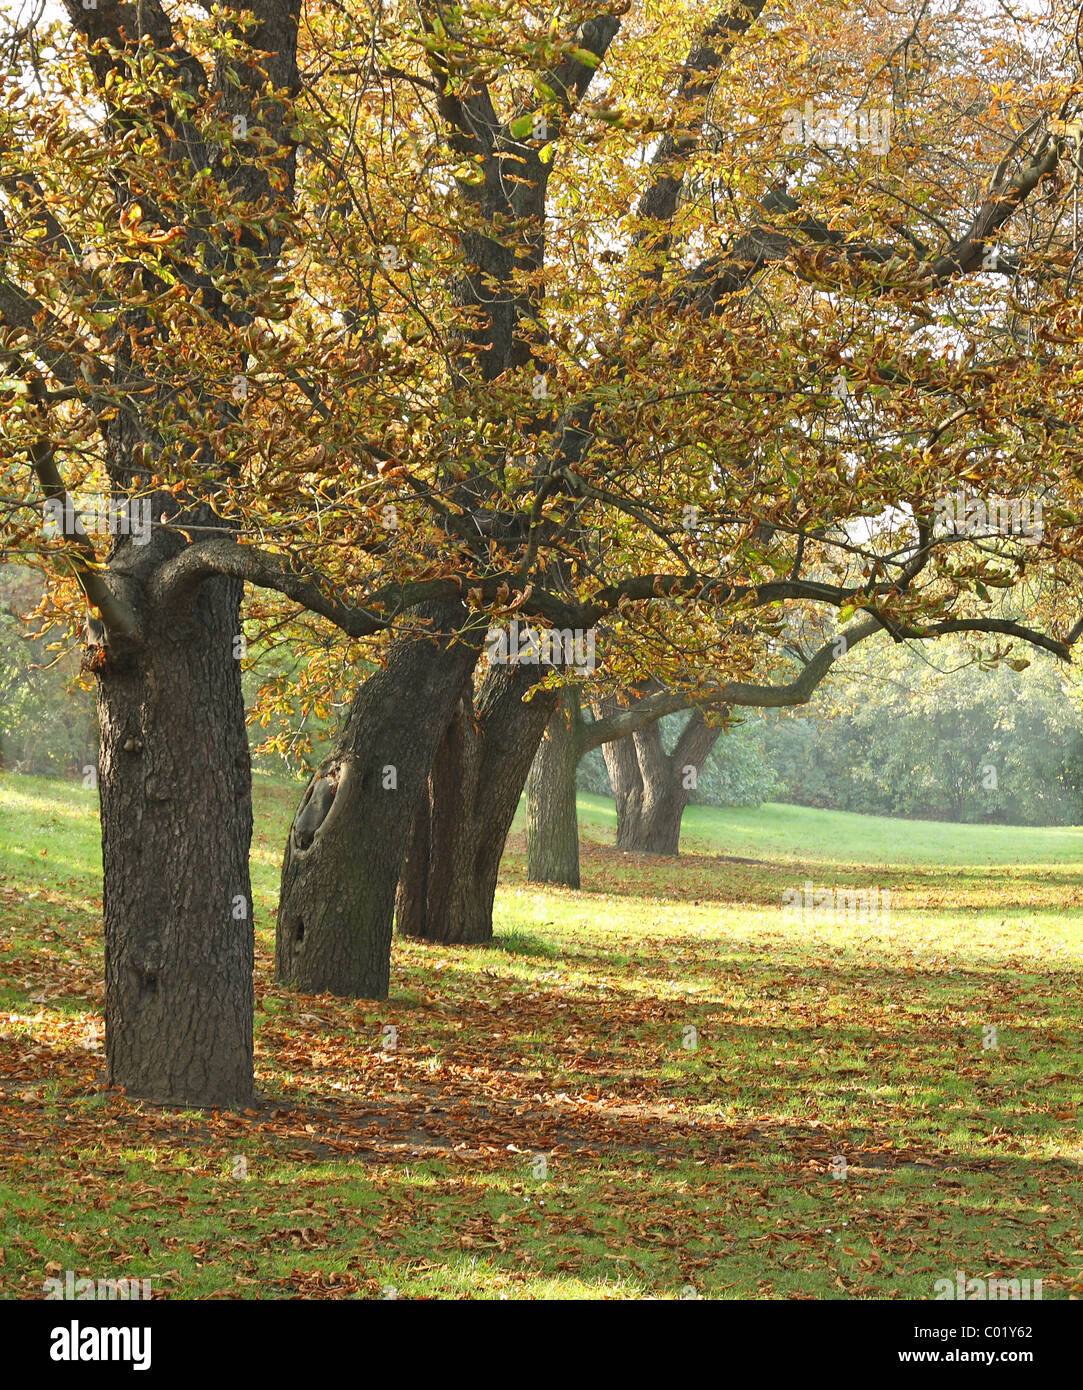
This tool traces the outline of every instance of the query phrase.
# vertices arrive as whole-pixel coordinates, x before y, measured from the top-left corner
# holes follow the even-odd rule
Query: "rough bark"
[[[615,800],[617,815],[617,827],[616,842],[618,848],[629,848],[627,841],[632,828],[638,821],[639,809],[642,803],[644,787],[633,734],[601,746]]]
[[[415,817],[399,883],[396,905],[397,930],[407,935],[446,943],[477,943],[492,940],[494,898],[503,849],[534,753],[559,693],[538,690],[529,701],[523,701],[541,674],[537,668],[493,666],[489,669],[475,699],[472,684],[465,689],[432,765],[427,790]]]
[[[390,978],[390,952],[396,891],[407,843],[437,750],[447,732],[480,649],[481,633],[463,633],[466,611],[460,604],[421,605],[418,615],[432,621],[432,631],[402,639],[393,647],[386,667],[361,684],[333,750],[310,782],[288,837],[284,858],[276,940],[276,973],[279,981],[304,991],[374,999],[387,998]]]
[[[461,831],[462,821],[474,804],[477,776],[477,732],[473,721],[471,691],[464,690],[437,751],[410,832],[396,894],[396,925],[400,933],[433,940],[463,939],[452,927],[453,920],[460,924],[466,910],[465,898],[469,892],[469,870],[464,860],[469,857],[469,844]]]
[[[186,615],[164,612],[147,616],[144,644],[127,659],[97,661],[100,738],[99,780],[103,852],[107,1071],[110,1084],[125,1087],[131,1095],[164,1103],[200,1106],[246,1104],[252,1096],[253,928],[248,859],[252,829],[249,756],[239,662],[235,655],[242,585],[228,579],[205,583]]]
[[[576,800],[576,773],[579,761],[589,749],[607,746],[618,738],[630,743],[625,737],[641,725],[652,723],[664,715],[687,707],[687,696],[660,688],[644,693],[630,705],[624,707],[611,699],[598,704],[591,722],[585,720],[576,694],[564,708],[567,733],[560,726],[555,729],[556,745],[539,753],[537,772],[527,780],[527,809],[528,877],[533,882],[579,885],[578,830]],[[555,736],[552,727],[546,741]]]
[[[223,17],[231,58],[207,67],[187,48],[160,0],[121,5],[68,1],[64,9],[86,52],[92,86],[85,98],[89,137],[105,151],[114,207],[140,213],[140,238],[184,224],[184,246],[173,245],[167,281],[148,256],[121,267],[106,228],[101,251],[121,277],[102,300],[119,312],[89,347],[63,307],[37,301],[37,285],[16,286],[0,308],[5,344],[12,338],[10,312],[37,329],[32,359],[46,364],[67,396],[96,418],[103,467],[115,504],[146,499],[153,525],[141,544],[121,532],[105,558],[82,528],[64,521],[65,557],[88,602],[88,664],[98,681],[108,1080],[142,1099],[197,1106],[246,1104],[252,1096],[253,928],[248,859],[252,827],[249,756],[239,662],[241,575],[183,575],[183,553],[214,533],[219,544],[236,544],[222,500],[237,475],[212,432],[224,421],[218,378],[231,375],[243,346],[221,350],[217,331],[248,327],[281,252],[295,169],[292,99],[300,90],[296,56],[300,0],[261,0],[248,6],[250,24]],[[43,497],[69,510],[64,468],[73,442],[82,478],[93,459],[82,423],[71,441],[47,406],[42,380],[40,435],[27,449]],[[38,188],[44,223],[33,213],[24,222],[56,262],[47,278],[63,284],[82,260],[84,236],[65,230]],[[191,205],[155,201],[146,170],[183,166],[207,171],[212,203],[194,185]],[[262,127],[261,145],[207,140],[186,112],[207,105]],[[173,283],[197,308],[208,357],[189,352],[185,319],[153,308]],[[235,239],[220,236],[220,187],[243,229]],[[155,91],[133,89],[128,79],[153,66]],[[146,477],[165,472],[161,491],[145,497]],[[140,150],[135,156],[130,137],[138,127]]]
[[[581,753],[580,728],[582,723],[578,689],[570,685],[563,690],[560,702],[550,718],[527,777],[527,879],[532,882],[561,884],[575,888],[580,887],[580,871],[575,776]]]
[[[659,725],[655,722],[623,739],[602,746],[617,805],[617,847],[643,854],[678,855],[681,822],[697,773],[720,735],[720,729],[707,726],[700,711],[693,712],[672,753],[666,755]]]

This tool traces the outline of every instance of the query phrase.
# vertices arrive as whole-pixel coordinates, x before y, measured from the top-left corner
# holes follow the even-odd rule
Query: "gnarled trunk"
[[[619,849],[629,848],[628,841],[638,826],[644,788],[633,735],[629,735],[602,745],[602,751],[615,799],[617,816],[616,844]]]
[[[241,583],[217,578],[202,585],[189,608],[146,615],[145,640],[135,652],[112,662],[100,650],[96,661],[100,731],[99,779],[104,878],[107,1081],[142,1099],[193,1106],[240,1105],[250,1102],[253,1086],[253,928],[249,865],[252,818],[249,754],[237,648]]]
[[[577,888],[581,886],[575,776],[581,754],[580,733],[581,716],[578,689],[570,685],[564,689],[560,702],[550,718],[527,777],[527,879],[532,882],[555,883]]]
[[[432,631],[397,641],[384,668],[361,684],[333,750],[309,784],[289,835],[284,858],[276,940],[276,974],[279,981],[305,991],[375,999],[387,998],[395,895],[407,843],[435,755],[461,700],[464,684],[477,661],[482,633],[462,631],[467,614],[460,603],[421,605],[418,616],[432,620]]]
[[[659,723],[653,723],[626,737],[602,746],[617,805],[617,847],[642,854],[678,855],[681,821],[699,770],[718,738],[721,730],[707,726],[700,711],[694,711],[671,754],[665,754]]]
[[[413,825],[397,893],[396,918],[400,933],[446,943],[474,943],[492,940],[494,898],[503,849],[535,749],[559,696],[553,691],[539,691],[526,703],[523,698],[542,674],[537,668],[491,666],[474,700],[472,683],[465,690],[434,760],[427,788]]]

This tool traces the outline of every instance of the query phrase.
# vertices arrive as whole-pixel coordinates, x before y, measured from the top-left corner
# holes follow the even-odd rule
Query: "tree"
[[[641,728],[648,728],[666,713],[688,707],[688,697],[661,688],[623,705],[614,700],[604,715],[596,706],[594,719],[585,719],[578,685],[565,686],[535,756],[526,783],[527,815],[527,881],[558,884],[575,888],[580,886],[579,844],[576,799],[576,768],[586,753],[618,739],[628,737]]]
[[[532,882],[561,884],[576,889],[580,887],[578,828],[576,801],[576,769],[584,751],[583,731],[585,726],[581,713],[579,692],[574,686],[565,690],[549,721],[530,767],[526,783],[527,811],[527,879]]]
[[[984,669],[975,653],[957,641],[923,654],[881,643],[864,648],[863,658],[842,665],[828,695],[793,729],[778,724],[769,732],[768,757],[777,767],[783,800],[869,814],[1020,824],[1078,824],[1083,816],[1083,739],[1077,710],[1064,698],[1068,668],[1037,653],[1024,669]]]
[[[665,752],[658,720],[694,705],[693,697],[648,680],[634,690],[594,699],[594,720],[583,720],[578,698],[567,704],[567,713],[555,715],[548,731],[557,751],[536,758],[528,783],[528,879],[579,887],[578,831],[575,798],[575,766],[592,749],[602,747],[617,807],[617,847],[641,853],[678,854],[681,817],[695,790],[698,774],[721,732],[721,723],[709,724],[704,711],[723,717],[734,707],[781,708],[806,703],[837,661],[880,630],[880,622],[866,614],[809,656],[791,647],[789,657],[803,657],[792,679],[769,684],[730,682],[720,690],[702,691],[670,754]]]
[[[319,306],[317,285],[332,260],[329,239],[307,236],[322,183],[320,104],[298,68],[300,0],[259,0],[199,14],[155,0],[90,7],[67,0],[68,24],[15,31],[12,52],[28,61],[0,130],[5,160],[0,218],[5,493],[23,498],[31,519],[5,522],[13,549],[49,572],[62,613],[73,612],[73,588],[86,603],[86,662],[97,681],[106,948],[106,1031],[109,1081],[148,1099],[190,1104],[246,1104],[252,1092],[252,911],[248,859],[252,824],[249,759],[241,685],[243,584],[261,585],[362,639],[430,600],[461,604],[462,584],[441,578],[386,563],[387,538],[359,519],[382,502],[383,479],[358,427],[358,383],[387,372],[393,352],[358,347]],[[347,565],[341,528],[323,514],[328,487],[341,485],[345,450],[356,460]],[[307,64],[321,69],[319,19],[309,16]],[[307,184],[298,194],[298,148],[308,151]],[[378,428],[381,414],[365,404],[365,427]]]
[[[423,498],[464,565],[500,572],[509,613],[577,630],[619,613],[621,672],[631,684],[648,670],[674,684],[727,645],[734,678],[752,678],[780,606],[872,612],[900,639],[966,629],[1029,641],[1025,622],[983,618],[981,594],[1012,571],[985,553],[948,558],[962,538],[935,530],[935,504],[965,465],[969,481],[1074,491],[1066,465],[1076,404],[1032,390],[1034,314],[1065,245],[1032,194],[1052,184],[1065,144],[1050,128],[1026,45],[1007,21],[992,21],[982,37],[920,7],[890,20],[870,8],[835,62],[805,71],[798,37],[821,36],[839,19],[833,7],[811,3],[780,25],[761,25],[759,3],[709,14],[679,6],[665,35],[646,29],[629,5],[586,8],[548,32],[496,5],[482,13],[421,7],[426,72],[388,63],[383,88],[423,114],[416,138],[404,117],[395,127],[397,157],[423,172],[411,206],[448,231],[462,258],[453,277],[434,278],[417,253],[408,286],[442,334],[445,395],[411,400],[411,446],[395,451],[416,503]],[[897,120],[871,183],[852,148],[814,120],[795,147],[786,145],[777,113],[798,94],[817,99],[884,100]],[[1020,84],[1010,134],[979,96],[994,38]],[[940,321],[967,342],[960,358],[934,350],[927,325]],[[898,108],[920,39],[922,109]],[[554,718],[540,757],[566,766],[563,726]],[[564,850],[552,872],[575,881],[564,778]],[[1032,295],[1026,321],[1007,309],[997,282]],[[389,940],[389,923],[355,917],[349,930]],[[456,442],[430,470],[439,420]],[[351,852],[372,859],[366,824],[356,823]],[[1073,56],[1065,54],[1059,111],[1066,114]],[[434,175],[442,160],[458,162],[448,183]],[[330,900],[337,874],[328,866],[321,891]],[[420,214],[414,221],[421,246],[432,243]],[[747,112],[726,126],[714,112]],[[991,311],[1002,327],[981,337]]]
[[[658,722],[620,740],[602,745],[617,805],[617,848],[639,853],[674,855],[678,854],[682,814],[695,789],[698,773],[722,731],[707,724],[701,710],[694,710],[672,751],[666,754]]]
[[[297,92],[297,3],[265,1],[223,13],[204,42],[218,57],[213,74],[179,41],[159,0],[91,8],[66,0],[71,34],[46,36],[58,46],[47,86],[6,118],[1,315],[8,368],[21,378],[21,410],[6,421],[8,447],[23,454],[60,523],[62,550],[87,600],[88,661],[97,678],[106,950],[106,1031],[109,1080],[147,1098],[199,1104],[244,1103],[252,1090],[252,925],[248,854],[251,826],[249,759],[237,655],[241,576],[193,562],[193,536],[219,532],[224,552],[237,552],[236,523],[216,516],[214,498],[234,474],[210,443],[222,409],[213,376],[242,370],[242,328],[253,321],[253,301],[270,289],[284,238],[266,210],[274,185],[289,190],[295,171],[295,138],[288,124],[288,100]],[[127,529],[114,537],[106,570],[73,510],[61,466],[66,456],[86,478],[89,458]],[[262,151],[220,135],[249,125],[266,140]],[[144,539],[130,524],[143,509],[156,523]],[[224,56],[233,44],[241,58],[236,68]]]
[[[477,657],[477,642],[452,636],[465,621],[465,610],[447,604],[419,610],[418,618],[434,620],[430,640],[400,641],[392,650],[386,667],[363,683],[330,754],[313,775],[291,828],[284,858],[276,939],[276,970],[279,980],[302,990],[381,998],[387,995],[395,892],[409,835],[428,782],[431,767],[459,704]],[[360,920],[383,925],[381,932],[359,932],[352,927]],[[364,853],[357,852],[357,825],[366,826]],[[400,695],[404,687],[411,692],[408,702]]]
[[[554,689],[533,690],[539,671],[528,667],[490,667],[476,694],[468,684],[429,772],[428,795],[421,800],[409,838],[396,898],[396,925],[402,934],[435,941],[477,943],[492,940],[493,906],[501,857],[531,759],[559,695]]]
[[[100,711],[109,1077],[140,1095],[203,1105],[245,1100],[251,1092],[250,780],[240,677],[242,585],[259,587],[337,627],[385,667],[361,688],[343,741],[306,793],[285,862],[279,939],[288,978],[383,994],[401,856],[488,624],[519,619],[546,631],[613,628],[613,684],[630,686],[649,672],[676,689],[712,662],[717,683],[754,679],[786,614],[872,615],[897,638],[975,630],[998,646],[1031,640],[1062,656],[1081,630],[1070,620],[1039,632],[1020,613],[988,618],[987,590],[1042,568],[1055,589],[1079,582],[1078,382],[1068,369],[1081,334],[1062,169],[1077,77],[1075,52],[1039,53],[1008,14],[964,25],[919,3],[897,16],[866,6],[831,65],[806,64],[807,43],[839,21],[838,5],[809,0],[771,26],[759,2],[709,13],[681,0],[660,27],[642,6],[602,3],[556,17],[510,3],[379,12],[269,0],[198,10],[160,0],[85,8],[67,0],[68,27],[18,33],[13,53],[25,66],[4,109],[0,297],[4,361],[4,489],[30,516],[4,528],[14,550],[49,568],[61,606],[83,594]],[[1041,541],[937,529],[938,505],[965,477],[968,486],[1047,498]],[[818,123],[794,146],[785,108],[803,98],[886,102],[899,118],[884,154],[828,140]],[[95,545],[75,524],[68,494],[97,487],[118,515],[149,522]],[[61,523],[53,539],[39,530],[43,499]]]

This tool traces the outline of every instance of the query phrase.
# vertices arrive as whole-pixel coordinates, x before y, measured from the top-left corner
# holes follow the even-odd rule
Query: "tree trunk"
[[[683,812],[701,767],[718,738],[721,730],[707,726],[700,711],[694,711],[671,754],[665,754],[659,723],[653,723],[625,738],[602,746],[617,805],[617,847],[632,852],[677,856]]]
[[[145,645],[124,659],[96,661],[100,729],[99,778],[104,878],[107,1081],[138,1097],[162,1103],[197,1106],[247,1105],[253,1091],[253,928],[249,865],[252,818],[249,753],[236,640],[240,633],[241,583],[219,579],[203,584],[184,617],[164,612],[148,616]]]
[[[630,849],[638,831],[644,791],[642,774],[640,769],[633,734],[602,745],[603,755],[615,797],[617,818],[616,845],[618,849]]]
[[[633,734],[632,739],[642,780],[642,794],[631,826],[626,828],[624,847],[648,854],[675,855],[679,853],[680,826],[687,795],[681,786],[678,772],[673,759],[665,755],[659,723],[655,723]],[[618,842],[621,837],[618,823]]]
[[[491,666],[474,701],[472,684],[467,687],[434,760],[427,792],[416,815],[398,889],[396,908],[398,930],[405,935],[446,943],[475,943],[491,941],[493,933],[493,907],[501,858],[530,764],[547,721],[559,698],[556,691],[538,691],[528,703],[523,699],[544,672],[538,668]]]
[[[581,754],[580,739],[581,714],[578,689],[570,685],[563,690],[560,702],[552,715],[531,767],[527,781],[527,877],[530,882],[562,884],[574,888],[580,888],[579,845],[576,800],[576,771]]]
[[[396,894],[396,922],[401,933],[435,941],[458,942],[486,939],[484,930],[475,917],[472,826],[478,779],[478,732],[473,718],[472,683],[465,688],[433,760],[426,788],[420,799],[411,830]]]
[[[461,604],[422,604],[418,615],[432,619],[434,632],[402,638],[393,648],[386,667],[365,681],[355,696],[336,744],[309,784],[290,831],[284,858],[276,940],[276,973],[279,981],[304,991],[374,999],[387,998],[395,895],[408,841],[435,754],[447,731],[480,650],[481,632],[460,636],[467,613]]]

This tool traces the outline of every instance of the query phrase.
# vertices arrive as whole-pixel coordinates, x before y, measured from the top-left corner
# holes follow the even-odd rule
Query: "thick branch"
[[[85,536],[76,531],[64,536],[69,544],[65,552],[88,603],[98,610],[108,637],[127,643],[139,642],[141,635],[141,625],[135,612],[113,592],[100,568],[93,545]],[[40,438],[30,448],[31,464],[47,500],[58,502],[66,512],[67,492],[57,466],[52,442]]]
[[[606,14],[584,21],[575,34],[576,48],[593,55],[596,61],[591,65],[573,56],[544,74],[541,83],[556,95],[560,108],[547,123],[547,139],[552,139],[559,135],[563,117],[568,116],[585,94],[596,72],[620,28],[621,21],[616,15]],[[515,118],[520,118],[526,112],[520,109]]]
[[[666,715],[687,709],[692,703],[692,697],[686,693],[662,690],[643,697],[624,709],[620,709],[589,722],[583,721],[578,730],[578,745],[580,756],[606,743],[617,741]]]

